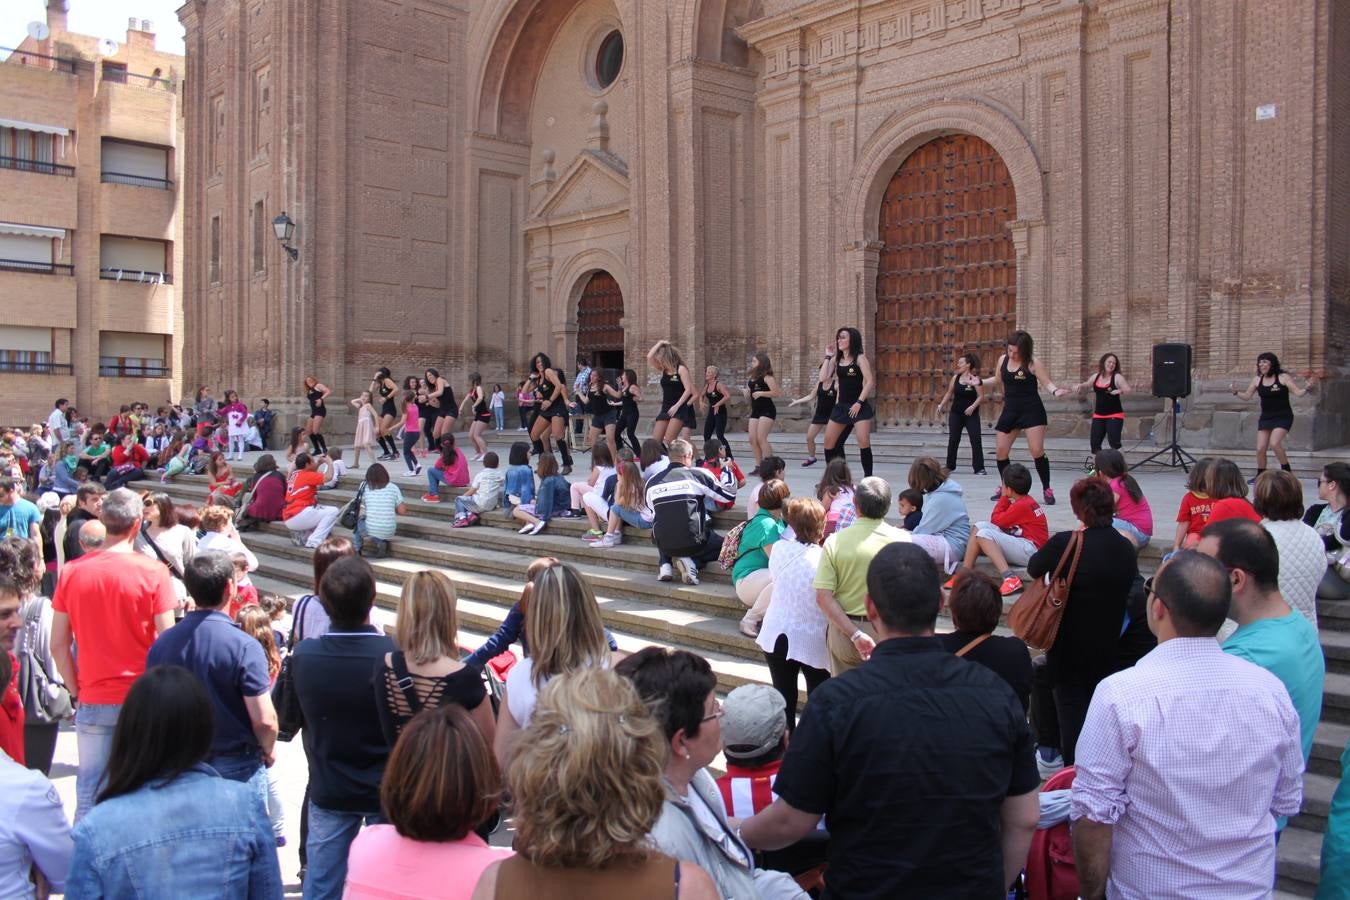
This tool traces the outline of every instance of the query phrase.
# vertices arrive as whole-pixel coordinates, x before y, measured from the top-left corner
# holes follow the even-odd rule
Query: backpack
[[[718,558],[718,563],[723,571],[730,571],[740,558],[739,547],[742,534],[750,520],[746,520],[733,527],[725,536]]]
[[[18,653],[19,668],[18,679],[18,691],[24,707],[26,719],[34,723],[52,724],[70,716],[73,709],[68,689],[60,683],[54,673],[48,672],[43,661],[37,655],[34,649],[41,626],[41,617],[49,602],[46,598],[38,597],[29,602],[23,616],[24,639]]]

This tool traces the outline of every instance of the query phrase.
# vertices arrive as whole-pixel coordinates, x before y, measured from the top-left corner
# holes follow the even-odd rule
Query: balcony
[[[153,188],[164,190],[172,190],[174,186],[173,180],[106,171],[101,173],[101,179],[102,183],[126,185]]]
[[[0,374],[32,374],[55,375],[73,375],[73,364],[69,363],[37,362],[15,362],[0,360]]]
[[[174,226],[178,195],[169,181],[158,182],[168,188],[153,189],[129,183],[129,179],[139,179],[139,176],[126,176],[104,173],[99,188],[101,196],[98,211],[100,233],[154,240],[168,245],[175,239]],[[149,267],[155,265],[138,260],[132,260],[134,265]],[[150,183],[154,179],[142,179]]]
[[[96,284],[94,310],[91,325],[101,331],[172,334],[175,317],[175,288],[168,281],[162,282],[157,281],[158,272],[145,272],[145,281],[141,281],[141,273],[123,269],[123,279],[119,281],[102,273],[100,279]]]
[[[40,222],[48,226],[71,230],[76,227],[78,216],[78,179],[66,176],[74,171],[70,166],[21,160],[12,166],[0,157],[0,221],[17,222]]]
[[[20,260],[0,259],[0,271],[12,271],[39,274],[74,276],[74,267],[70,264],[58,263],[36,262]]]
[[[146,86],[141,80],[131,78],[129,74],[126,83],[105,80],[100,83],[96,104],[98,134],[115,135],[124,140],[170,147],[175,145],[177,118],[177,93],[160,87]]]
[[[127,365],[107,365],[101,364],[99,368],[99,376],[112,377],[141,378],[171,378],[171,368],[163,366],[152,366],[131,364]]]
[[[3,260],[0,264],[0,297],[10,298],[4,309],[20,318],[14,324],[39,325],[67,329],[76,327],[76,304],[77,282],[72,276],[73,266],[62,263],[33,263],[21,261]]]
[[[0,53],[8,53],[4,64],[10,66],[20,66],[35,71],[51,71],[72,75],[76,74],[79,61],[72,58],[49,56],[33,52],[4,47],[0,47]]]
[[[100,268],[100,278],[104,280],[152,285],[167,284],[173,284],[172,273],[127,269],[111,267]]]
[[[0,169],[9,169],[24,172],[30,172],[39,174],[71,177],[75,176],[75,167],[67,165],[13,157],[0,156]]]

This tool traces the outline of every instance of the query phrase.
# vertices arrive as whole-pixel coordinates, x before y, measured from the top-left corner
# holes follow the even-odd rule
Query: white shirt
[[[766,652],[772,652],[780,634],[788,638],[788,658],[814,668],[828,669],[830,661],[826,643],[827,620],[817,604],[814,583],[823,548],[814,544],[806,544],[784,537],[777,542],[769,559],[769,571],[772,578],[772,598],[756,643]]]
[[[0,898],[33,898],[35,894],[27,876],[35,862],[51,884],[54,894],[64,890],[73,851],[70,829],[60,797],[51,782],[38,771],[26,769],[0,751]]]
[[[64,414],[60,409],[54,408],[49,415],[46,423],[53,441],[58,441],[66,439],[66,434],[69,427]]]

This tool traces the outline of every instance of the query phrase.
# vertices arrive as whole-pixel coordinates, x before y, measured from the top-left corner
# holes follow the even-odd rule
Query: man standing
[[[53,411],[49,415],[46,421],[50,439],[54,450],[59,449],[60,443],[69,439],[69,424],[66,417],[66,411],[69,404],[67,398],[59,398],[55,402]]]
[[[692,468],[693,448],[686,440],[674,440],[669,447],[670,466],[650,479],[646,486],[646,499],[653,512],[653,540],[657,545],[660,556],[659,580],[668,581],[672,578],[671,563],[678,567],[684,584],[699,585],[699,567],[717,560],[722,546],[722,537],[713,531],[704,499],[711,498],[720,502],[735,501],[734,491],[729,493],[707,469]]]
[[[172,627],[177,600],[167,569],[162,563],[136,551],[134,544],[145,512],[140,497],[124,487],[106,495],[100,519],[108,534],[104,549],[75,565],[68,565],[61,569],[53,601],[52,655],[73,702],[77,700],[76,725],[79,758],[76,818],[77,822],[91,809],[106,767],[112,736],[123,703],[133,681],[145,670],[146,655],[156,636]],[[78,666],[74,644],[79,643]]]
[[[275,413],[270,408],[270,399],[262,398],[258,409],[253,412],[254,423],[259,435],[262,450],[269,449]]]
[[[211,702],[215,727],[211,753],[206,762],[223,777],[252,785],[265,807],[267,792],[266,768],[271,766],[278,731],[277,718],[270,696],[270,673],[261,644],[238,628],[224,612],[236,597],[235,570],[232,558],[222,551],[197,552],[184,566],[183,581],[197,608],[154,641],[146,660],[147,666],[176,665],[191,671],[203,685]]]
[[[283,516],[285,527],[293,533],[292,538],[297,544],[302,543],[310,549],[315,549],[328,537],[340,513],[339,508],[317,505],[318,490],[326,483],[330,468],[327,457],[315,457],[303,452],[295,456],[295,468],[288,479]]]
[[[1144,900],[1163,896],[1241,900],[1269,897],[1275,878],[1276,817],[1296,814],[1303,794],[1299,718],[1281,681],[1264,669],[1224,652],[1214,639],[1228,612],[1231,594],[1229,574],[1214,558],[1184,550],[1165,563],[1146,585],[1146,619],[1159,644],[1133,667],[1105,678],[1096,688],[1077,746],[1071,813],[1077,872],[1083,900]]]
[[[76,506],[67,518],[67,527],[62,542],[64,562],[69,562],[79,558],[84,552],[79,539],[80,531],[86,522],[99,519],[106,491],[103,485],[92,481],[81,484],[76,493]]]
[[[304,898],[341,898],[346,875],[348,849],[363,824],[380,821],[380,783],[390,749],[382,733],[372,680],[377,662],[396,648],[392,641],[368,622],[376,593],[374,574],[368,562],[358,557],[343,557],[329,566],[320,583],[320,596],[331,617],[331,629],[321,637],[302,640],[294,648],[291,665],[294,690],[300,706],[300,721],[310,777],[306,876],[303,883]]]
[[[752,849],[779,849],[808,835],[824,813],[829,834],[829,895],[853,898],[935,897],[976,898],[1003,897],[1023,866],[1039,816],[1038,778],[1030,732],[1019,700],[1004,680],[990,670],[949,653],[933,632],[942,602],[939,571],[927,553],[914,544],[892,543],[875,553],[867,574],[866,610],[879,640],[867,664],[825,682],[814,691],[794,734],[774,785],[778,800],[742,824],[741,836]]]
[[[827,642],[832,674],[839,675],[860,665],[870,654],[876,645],[875,634],[864,605],[870,564],[879,551],[890,543],[911,541],[910,533],[883,522],[892,502],[889,485],[880,477],[866,477],[855,488],[856,521],[826,539],[814,584],[818,605],[829,621]]]
[[[9,476],[0,476],[0,540],[10,537],[26,538],[34,542],[37,548],[40,563],[42,542],[39,527],[42,516],[36,505],[24,498],[22,483]]]

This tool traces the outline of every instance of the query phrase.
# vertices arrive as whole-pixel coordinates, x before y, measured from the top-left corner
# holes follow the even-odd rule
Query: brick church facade
[[[532,353],[543,350],[568,369],[577,350],[645,372],[644,353],[656,338],[672,338],[698,374],[706,363],[738,376],[755,349],[767,349],[789,396],[808,392],[819,356],[838,325],[858,325],[879,373],[879,418],[893,427],[932,422],[954,351],[974,347],[990,366],[1013,327],[1028,329],[1057,381],[1085,380],[1103,352],[1117,352],[1134,384],[1132,435],[1144,434],[1164,403],[1146,396],[1153,344],[1176,340],[1194,345],[1195,393],[1184,404],[1188,438],[1212,446],[1250,446],[1257,410],[1228,396],[1227,383],[1251,377],[1258,352],[1273,349],[1298,377],[1318,371],[1325,382],[1298,404],[1292,446],[1330,446],[1350,441],[1350,16],[1332,0],[641,0],[190,0],[179,13],[187,29],[185,383],[233,387],[246,396],[296,397],[307,373],[353,397],[381,364],[400,377],[435,365],[462,391],[470,370],[514,387]],[[297,224],[293,263],[272,236],[271,219],[284,210]],[[1082,427],[1084,401],[1049,403],[1056,431]]]

